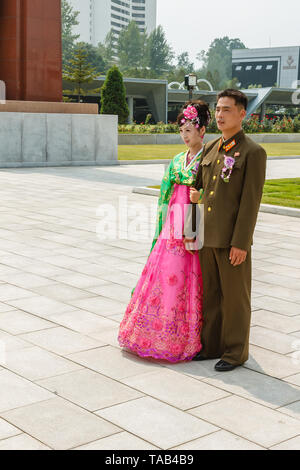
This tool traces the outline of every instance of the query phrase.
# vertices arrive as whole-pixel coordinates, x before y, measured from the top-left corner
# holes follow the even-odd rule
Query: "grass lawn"
[[[179,153],[186,150],[186,145],[119,145],[119,160],[137,160],[160,159],[170,159]],[[300,143],[273,143],[269,144],[262,144],[269,156],[285,156],[300,155]]]
[[[279,205],[283,206],[296,208],[300,209],[300,178],[296,178],[292,179],[282,179],[268,180],[265,184],[263,198],[262,202],[266,204]]]
[[[263,196],[262,203],[296,208],[300,209],[300,178],[296,178],[294,179],[279,179],[269,180],[265,183]],[[152,188],[160,189],[160,186],[148,186]]]

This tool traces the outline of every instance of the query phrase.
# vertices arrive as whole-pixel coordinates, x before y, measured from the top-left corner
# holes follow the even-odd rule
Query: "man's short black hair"
[[[218,94],[217,99],[219,102],[219,99],[225,97],[229,97],[234,99],[237,106],[240,105],[246,110],[247,110],[248,104],[248,99],[246,95],[242,92],[240,90],[232,89],[226,89]]]

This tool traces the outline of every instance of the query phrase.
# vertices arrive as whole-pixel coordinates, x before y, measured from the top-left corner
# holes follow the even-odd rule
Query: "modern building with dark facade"
[[[260,85],[264,87],[297,88],[297,83],[300,79],[300,45],[293,47],[282,47],[270,48],[248,49],[235,49],[232,53],[232,77],[239,80],[241,88],[247,88],[251,85]]]

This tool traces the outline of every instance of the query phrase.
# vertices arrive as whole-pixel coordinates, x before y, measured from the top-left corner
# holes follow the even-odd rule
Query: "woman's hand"
[[[190,190],[190,201],[193,203],[197,203],[199,200],[201,195],[200,192],[195,189],[196,188],[191,187]]]

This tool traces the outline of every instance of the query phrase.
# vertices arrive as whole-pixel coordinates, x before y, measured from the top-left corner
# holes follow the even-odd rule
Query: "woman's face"
[[[180,134],[183,141],[188,148],[192,148],[201,144],[202,144],[203,138],[205,131],[205,127],[200,128],[202,129],[197,128],[189,121],[188,121],[180,127]]]

